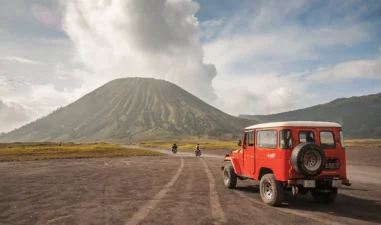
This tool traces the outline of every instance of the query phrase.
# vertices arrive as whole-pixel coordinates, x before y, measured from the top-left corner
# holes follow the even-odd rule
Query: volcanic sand
[[[236,189],[232,190],[225,187],[223,183],[221,166],[225,164],[222,159],[229,151],[223,150],[203,151],[201,158],[196,158],[191,151],[180,151],[175,156],[169,151],[159,149],[169,155],[157,157],[135,157],[84,159],[67,159],[0,163],[0,224],[142,224],[307,224],[381,224],[381,149],[375,148],[347,149],[348,177],[352,183],[352,187],[342,187],[335,203],[328,206],[314,203],[311,196],[296,196],[286,195],[283,207],[270,207],[261,202],[257,181],[238,181]]]

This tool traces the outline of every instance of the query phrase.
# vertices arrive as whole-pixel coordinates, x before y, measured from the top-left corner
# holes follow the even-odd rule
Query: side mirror
[[[237,142],[238,146],[242,146],[242,141],[240,140],[238,140],[238,144]]]

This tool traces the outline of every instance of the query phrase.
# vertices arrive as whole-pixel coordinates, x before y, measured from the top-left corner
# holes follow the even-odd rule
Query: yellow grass
[[[87,144],[83,144],[65,143],[61,145],[57,143],[13,143],[11,144],[0,144],[0,161],[13,161],[32,160],[55,159],[65,159],[86,158],[109,157],[132,156],[158,156],[164,154],[153,151],[144,149],[132,148],[127,148],[114,144],[101,143]]]
[[[137,143],[137,145],[145,147],[169,149],[171,149],[173,143],[176,143],[178,147],[178,150],[186,150],[195,149],[197,143],[200,144],[200,148],[201,150],[206,149],[210,149],[208,150],[215,149],[236,149],[240,147],[238,145],[237,147],[237,142],[231,141],[232,142],[227,141],[223,141],[203,140],[202,141],[198,140],[193,141],[191,140],[184,141],[176,140],[158,140],[156,141],[149,141]]]
[[[232,142],[225,141],[203,140],[202,141],[192,140],[183,141],[177,140],[157,140],[155,141],[148,141],[137,143],[137,145],[144,147],[171,149],[172,143],[176,143],[178,147],[178,150],[185,150],[194,149],[197,143],[199,143],[201,149],[229,149],[233,150],[238,149],[237,142],[231,141]],[[381,147],[381,139],[364,139],[348,140],[344,140],[346,147]],[[332,142],[332,140],[328,139],[330,140],[326,140],[326,144]]]
[[[381,139],[355,139],[351,140],[344,140],[344,143],[346,147],[381,147]]]

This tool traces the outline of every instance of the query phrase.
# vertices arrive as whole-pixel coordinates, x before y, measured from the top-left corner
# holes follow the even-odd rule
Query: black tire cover
[[[326,156],[324,150],[319,146],[313,143],[307,142],[303,142],[305,143],[301,143],[294,148],[292,152],[291,159],[291,163],[294,170],[298,173],[305,176],[310,177],[316,176],[318,175],[324,170],[326,161]],[[312,171],[307,169],[304,165],[303,161],[305,153],[309,150],[312,150],[317,152],[321,157],[322,158],[322,162],[320,166],[316,170]]]

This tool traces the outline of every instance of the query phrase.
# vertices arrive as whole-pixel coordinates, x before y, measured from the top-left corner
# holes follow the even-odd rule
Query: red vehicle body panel
[[[343,180],[343,183],[348,181],[346,175],[346,159],[345,148],[341,147],[340,136],[341,127],[285,127],[259,128],[244,133],[254,132],[254,146],[245,146],[247,134],[245,135],[242,146],[242,148],[231,152],[230,156],[225,157],[225,161],[231,161],[233,165],[236,174],[243,177],[251,178],[259,181],[261,169],[271,169],[277,180],[290,183],[294,180],[303,178],[303,176],[294,171],[291,164],[291,156],[293,148],[299,144],[299,131],[314,131],[315,143],[320,146],[320,131],[332,131],[334,135],[335,148],[323,148],[327,159],[332,158],[339,158],[340,162],[341,162],[340,169],[336,170],[325,169],[322,173],[313,179],[328,178],[339,178]],[[277,130],[277,144],[276,148],[263,148],[257,145],[256,137],[257,132],[261,130]],[[292,140],[293,144],[292,148],[280,148],[280,130],[285,130],[287,129],[292,131]]]

